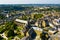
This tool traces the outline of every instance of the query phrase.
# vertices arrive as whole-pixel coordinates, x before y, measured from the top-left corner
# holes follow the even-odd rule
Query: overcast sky
[[[0,4],[60,4],[60,0],[0,0]]]

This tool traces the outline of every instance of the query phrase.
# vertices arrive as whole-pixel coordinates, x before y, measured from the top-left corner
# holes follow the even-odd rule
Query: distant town
[[[0,5],[0,40],[60,40],[60,6],[24,6],[26,7],[19,5],[21,6],[17,5],[16,6],[14,5],[10,6],[12,5]]]

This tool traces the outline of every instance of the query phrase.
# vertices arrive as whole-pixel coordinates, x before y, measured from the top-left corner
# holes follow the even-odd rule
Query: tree
[[[2,14],[0,14],[0,19],[4,19],[6,17]]]
[[[35,14],[34,17],[34,19],[37,19],[43,17],[43,14]]]
[[[15,32],[13,31],[17,29],[17,25],[12,21],[10,22],[6,22],[5,25],[5,33],[7,37],[9,37],[13,38],[16,34],[17,33],[13,33]]]
[[[4,38],[0,36],[0,40],[7,40],[5,39]]]
[[[5,30],[5,26],[1,25],[0,28],[0,33],[3,33]]]
[[[10,22],[6,22],[5,25],[6,30],[13,30],[17,29],[17,25],[12,21]]]
[[[22,30],[21,26],[20,28],[12,21],[8,22],[6,22],[4,27],[3,25],[0,29],[1,32],[6,34],[4,35],[9,38],[8,39],[8,40],[12,39],[16,36],[19,35],[18,37],[21,38],[25,35],[20,35],[21,31],[20,33],[20,30]],[[16,31],[18,32],[15,32]]]
[[[2,40],[3,39],[0,35],[0,40]]]

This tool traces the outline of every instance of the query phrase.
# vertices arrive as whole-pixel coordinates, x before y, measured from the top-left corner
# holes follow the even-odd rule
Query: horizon
[[[30,0],[12,0],[14,1],[10,0],[1,0],[3,1],[0,0],[0,4],[60,4],[60,0],[32,0],[34,1]]]

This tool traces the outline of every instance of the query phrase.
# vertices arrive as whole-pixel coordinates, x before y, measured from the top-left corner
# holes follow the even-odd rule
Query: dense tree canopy
[[[16,24],[12,21],[11,22],[7,22],[4,24],[5,25],[0,27],[0,33],[5,33],[5,36],[8,37],[10,39],[14,38],[15,36],[18,36],[19,38],[22,38],[24,36],[20,34],[21,33],[20,30],[22,30],[22,27],[17,26]],[[16,33],[14,31],[17,31]],[[18,31],[19,30],[19,31]],[[19,35],[19,36],[18,35]]]
[[[0,14],[0,19],[4,19],[6,17],[4,15]]]
[[[42,17],[44,15],[42,14],[35,14],[34,17],[34,19],[37,19]]]
[[[6,22],[5,24],[6,30],[10,30],[8,29],[12,30],[17,29],[17,25],[13,22]]]

